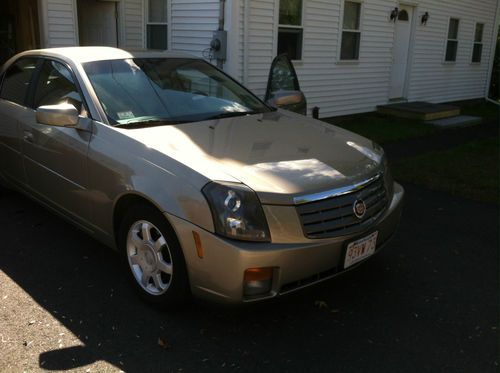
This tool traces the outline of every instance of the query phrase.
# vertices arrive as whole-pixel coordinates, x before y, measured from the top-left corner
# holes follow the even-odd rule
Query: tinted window
[[[66,102],[74,105],[78,111],[81,111],[82,105],[82,99],[76,87],[72,76],[69,70],[61,63],[54,61],[46,60],[43,64],[35,91],[34,104],[35,108],[45,105],[54,105]]]
[[[31,79],[36,67],[36,59],[23,58],[10,66],[6,73],[4,78],[0,95],[1,98],[14,102],[21,105],[24,105],[25,100]]]

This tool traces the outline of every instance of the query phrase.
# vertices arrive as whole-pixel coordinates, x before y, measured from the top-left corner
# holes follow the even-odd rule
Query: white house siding
[[[241,61],[241,63],[237,63],[237,73],[235,77],[237,79],[241,82],[244,82],[245,77],[244,74],[244,67],[242,62],[244,57],[245,35],[244,37],[245,27],[244,0],[236,1],[234,2],[238,8],[238,18],[239,22],[237,31],[238,33],[238,38],[240,42],[238,42],[238,46],[237,61]]]
[[[122,17],[123,19],[121,23],[122,27],[122,35],[123,40],[120,41],[120,46],[126,48],[135,49],[139,49],[144,47],[145,18],[144,13],[144,0],[123,0],[122,9]]]
[[[391,80],[392,59],[395,25],[389,21],[389,13],[400,3],[394,0],[364,0],[362,6],[360,60],[353,63],[339,61],[341,9],[342,0],[304,0],[303,24],[304,28],[302,61],[294,62],[301,86],[307,97],[309,111],[315,106],[320,107],[320,117],[326,117],[372,111],[379,105],[388,103]],[[416,12],[413,57],[409,64],[407,97],[410,101],[421,100],[439,102],[484,97],[496,4],[496,0],[412,0],[407,3],[415,6]],[[247,84],[257,95],[264,96],[270,64],[277,51],[278,6],[279,0],[250,0],[249,5],[249,16],[247,56]],[[443,64],[449,16],[460,18],[458,58],[454,65]],[[470,64],[475,21],[485,23],[482,62],[479,66]],[[427,11],[431,15],[427,25],[420,25],[420,16]]]
[[[363,3],[363,11],[360,61],[355,63],[339,63],[337,60],[339,44],[339,28],[341,4],[339,0],[307,0],[304,5],[303,26],[303,59],[294,63],[302,89],[306,94],[309,109],[315,106],[321,107],[321,117],[371,111],[376,105],[387,101],[392,60],[392,45],[394,34],[394,25],[388,21],[388,11],[397,4],[391,1],[367,0]],[[264,96],[271,62],[276,53],[276,41],[278,22],[278,8],[273,0],[252,1],[250,3],[248,59],[248,86],[260,96]]]
[[[431,16],[427,25],[423,26],[418,25],[415,40],[414,55],[409,87],[409,100],[425,100],[433,102],[439,102],[459,100],[483,97],[487,83],[492,37],[494,26],[497,4],[496,0],[443,0],[439,1],[428,0],[419,2],[420,11],[428,11]],[[460,19],[459,30],[459,41],[456,64],[443,64],[444,54],[448,30],[448,21],[450,17]],[[475,22],[485,23],[481,64],[471,64]]]
[[[388,13],[394,3],[385,1],[364,1],[362,10],[360,56],[359,62],[351,63],[343,63],[338,61],[340,43],[341,1],[324,1],[314,0],[306,3],[304,25],[304,39],[303,62],[296,65],[301,85],[308,99],[308,108],[318,106],[322,117],[370,111],[374,109],[376,105],[387,101],[390,79],[392,60],[392,49],[394,34],[394,26],[388,20]]]
[[[246,49],[246,74],[247,80],[246,84],[252,91],[258,95],[263,96],[265,92],[270,66],[275,54],[275,22],[277,22],[277,14],[274,1],[264,0],[248,0],[248,8],[244,10],[249,12],[248,16],[247,34],[246,39],[249,44],[244,46]]]
[[[74,0],[42,0],[44,3],[41,8],[45,13],[42,17],[45,34],[45,47],[61,47],[78,45],[77,29],[76,22],[76,5]]]
[[[219,12],[219,1],[213,0],[171,0],[171,25],[170,29],[171,35],[171,45],[170,49],[189,53],[200,56],[205,49],[209,47],[213,32],[218,28]]]

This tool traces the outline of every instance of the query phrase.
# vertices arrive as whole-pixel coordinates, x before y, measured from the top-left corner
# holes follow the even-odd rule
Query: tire
[[[183,303],[189,298],[190,290],[185,261],[180,245],[174,231],[162,214],[154,208],[146,205],[134,205],[123,218],[118,234],[118,244],[128,276],[134,288],[143,299],[150,303],[167,307],[177,306]]]

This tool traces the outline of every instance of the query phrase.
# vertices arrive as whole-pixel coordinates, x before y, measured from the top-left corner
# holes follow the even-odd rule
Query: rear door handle
[[[34,143],[34,136],[32,132],[28,131],[24,131],[24,135],[23,137],[26,142],[30,143]]]

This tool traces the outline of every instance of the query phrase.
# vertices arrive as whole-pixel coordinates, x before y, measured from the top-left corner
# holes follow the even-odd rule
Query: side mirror
[[[48,125],[63,127],[76,127],[78,123],[79,119],[79,114],[77,110],[74,105],[66,103],[60,103],[62,104],[41,106],[36,109],[36,118],[37,122]]]
[[[269,74],[267,87],[266,91],[265,100],[270,106],[277,107],[298,113],[304,115],[307,113],[307,101],[300,88],[298,77],[291,61],[286,54],[279,55],[273,60]]]
[[[292,91],[280,90],[273,93],[272,97],[266,101],[269,105],[299,113],[305,115],[307,106],[306,99],[304,95],[301,91]]]

